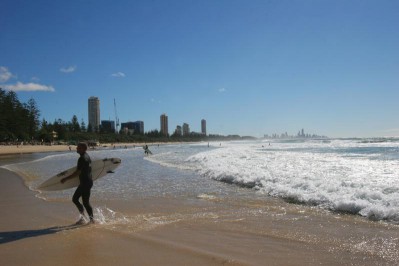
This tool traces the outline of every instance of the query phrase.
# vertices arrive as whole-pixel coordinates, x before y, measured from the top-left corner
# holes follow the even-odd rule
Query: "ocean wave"
[[[365,144],[343,143],[332,142],[331,145],[344,147],[347,152],[338,152],[330,146],[321,151],[314,148],[319,146],[319,143],[307,143],[308,147],[304,147],[303,143],[295,144],[300,151],[293,151],[292,142],[288,146],[284,143],[272,150],[259,150],[250,145],[231,145],[224,148],[200,153],[190,156],[186,161],[196,164],[201,175],[219,181],[256,190],[267,195],[280,198],[292,203],[316,206],[334,211],[360,215],[373,220],[380,220],[399,221],[399,188],[396,181],[399,171],[399,160],[377,160],[367,156],[348,156],[351,152],[355,153],[364,149],[383,154],[387,147],[357,147]],[[348,146],[354,146],[351,151]]]

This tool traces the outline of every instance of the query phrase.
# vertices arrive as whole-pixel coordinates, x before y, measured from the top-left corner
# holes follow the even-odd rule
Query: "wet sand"
[[[70,203],[58,202],[46,202],[34,196],[34,192],[28,190],[18,176],[4,169],[0,169],[0,189],[2,197],[0,204],[2,216],[0,220],[0,265],[225,265],[240,265],[236,263],[227,261],[223,256],[208,254],[190,249],[181,244],[164,241],[142,235],[128,235],[110,230],[103,229],[101,225],[72,226],[72,219],[76,218],[76,211]]]
[[[232,199],[225,202],[209,199],[152,198],[148,199],[138,198],[131,202],[98,200],[92,200],[92,206],[107,206],[125,215],[129,219],[129,223],[108,223],[76,227],[71,225],[77,218],[77,211],[71,201],[45,201],[35,196],[36,192],[30,191],[19,176],[0,167],[1,218],[0,223],[0,265],[208,265],[397,265],[399,261],[398,249],[399,241],[399,226],[369,221],[361,217],[330,213],[314,208],[286,203],[280,200],[272,199],[265,201],[256,200],[243,202]]]

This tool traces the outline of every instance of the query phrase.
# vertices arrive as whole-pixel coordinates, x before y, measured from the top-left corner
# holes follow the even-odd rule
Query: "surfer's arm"
[[[81,171],[79,170],[77,170],[70,175],[61,179],[61,183],[65,183],[66,181],[75,177],[79,176]]]

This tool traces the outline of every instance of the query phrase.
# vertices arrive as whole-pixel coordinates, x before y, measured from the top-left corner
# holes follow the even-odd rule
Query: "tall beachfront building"
[[[127,133],[136,134],[144,134],[144,122],[142,121],[137,121],[135,122],[129,122],[121,123],[121,128],[123,132],[127,134]]]
[[[178,126],[177,124],[176,129],[174,134],[178,136],[182,136],[182,128],[179,124]]]
[[[183,123],[183,136],[189,136],[190,134],[190,129],[188,124],[187,123]]]
[[[206,130],[206,121],[207,120],[203,119],[201,121],[201,132],[203,135],[207,135]]]
[[[98,97],[95,97],[93,96],[88,99],[88,126],[92,128],[90,129],[93,131],[99,131],[100,125],[100,101]]]
[[[168,116],[166,114],[162,114],[160,117],[160,131],[162,135],[168,136]]]
[[[115,133],[115,121],[107,120],[102,120],[101,123],[101,131],[104,132],[111,133]]]

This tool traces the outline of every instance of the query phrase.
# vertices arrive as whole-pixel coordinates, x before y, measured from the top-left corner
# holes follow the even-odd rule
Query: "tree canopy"
[[[0,141],[30,140],[35,138],[37,132],[39,128],[40,123],[39,122],[40,112],[34,99],[32,98],[26,103],[21,103],[18,98],[16,93],[12,91],[7,91],[7,92],[0,88]]]

